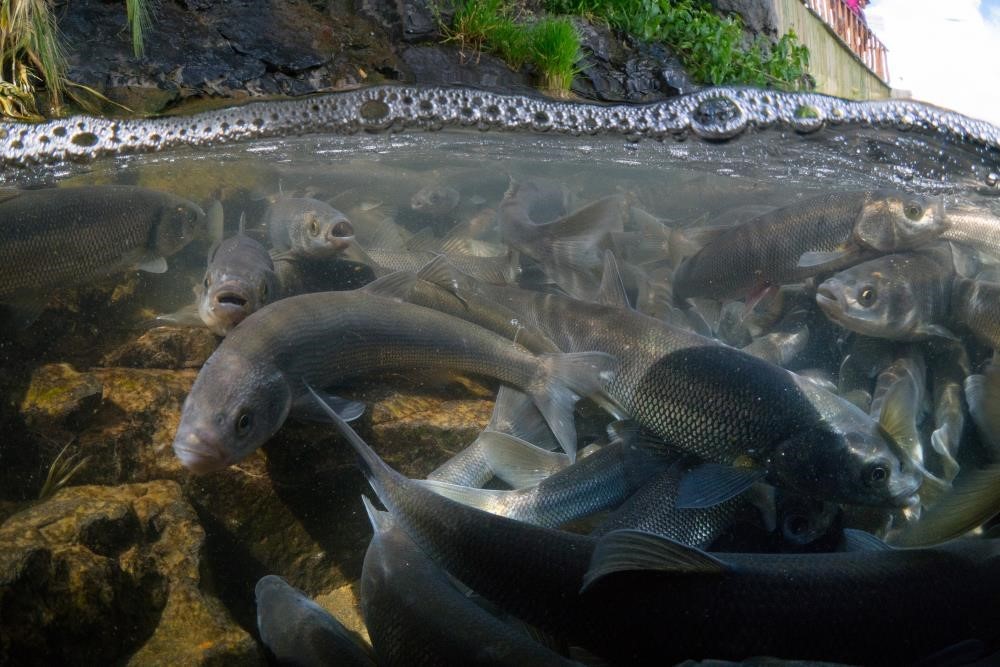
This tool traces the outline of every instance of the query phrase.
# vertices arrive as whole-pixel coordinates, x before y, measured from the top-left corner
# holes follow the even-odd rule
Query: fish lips
[[[200,475],[221,470],[229,466],[231,462],[212,436],[205,430],[197,427],[191,428],[182,424],[177,433],[173,442],[173,449],[176,456],[185,467],[195,474]]]

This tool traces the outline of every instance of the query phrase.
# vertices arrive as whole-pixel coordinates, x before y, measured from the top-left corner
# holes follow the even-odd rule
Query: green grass
[[[542,88],[558,95],[567,93],[576,72],[575,65],[580,56],[580,41],[575,29],[568,20],[547,18],[532,21],[519,15],[519,7],[511,0],[463,0],[457,4],[451,26],[445,29],[446,40],[458,42],[460,48],[495,53],[516,70],[527,64],[533,66],[538,73],[539,83]]]
[[[745,84],[793,90],[809,87],[808,71],[809,53],[807,47],[800,44],[794,32],[790,31],[774,43],[760,36],[750,45],[744,45],[743,24],[739,16],[719,16],[702,0],[544,0],[545,10],[555,13],[579,15],[604,21],[616,29],[630,33],[648,41],[663,42],[671,48],[696,82],[706,84]]]
[[[568,91],[577,70],[575,65],[581,57],[579,37],[573,25],[567,19],[542,19],[533,24],[529,33],[533,56],[532,60],[540,71],[542,88],[557,93]]]
[[[50,105],[55,113],[59,113],[64,95],[68,92],[77,102],[87,103],[77,95],[79,91],[95,93],[89,89],[72,84],[66,78],[66,66],[51,0],[0,0],[0,112],[7,116],[24,119],[40,119],[35,97],[43,84]],[[135,56],[139,57],[143,50],[143,36],[151,25],[150,0],[126,0],[126,8]]]

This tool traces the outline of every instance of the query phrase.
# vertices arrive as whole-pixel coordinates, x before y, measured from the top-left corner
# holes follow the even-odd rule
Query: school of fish
[[[221,204],[201,206],[173,194],[127,185],[0,192],[0,298],[17,327],[29,327],[55,291],[132,269],[166,272],[166,259],[194,239],[213,240],[192,304],[162,320],[206,327],[221,338],[184,402],[172,449],[182,464],[197,474],[210,474],[249,457],[293,418],[324,422],[353,448],[374,496],[363,500],[373,531],[360,582],[361,607],[372,645],[361,642],[326,611],[274,574],[261,579],[256,591],[259,635],[280,665],[452,665],[668,664],[707,659],[740,661],[757,656],[848,664],[988,664],[1000,654],[1000,539],[992,522],[1000,508],[1000,217],[966,202],[890,189],[814,192],[788,201],[737,207],[719,219],[667,220],[652,214],[647,192],[628,190],[589,199],[554,180],[511,177],[505,191],[470,196],[462,183],[422,183],[401,194],[397,207],[320,192],[271,194],[224,239]],[[499,387],[490,424],[468,447],[421,480],[407,479],[388,466],[351,427],[367,409],[353,392],[358,380],[383,382],[397,372],[428,383],[448,373],[484,379]]]

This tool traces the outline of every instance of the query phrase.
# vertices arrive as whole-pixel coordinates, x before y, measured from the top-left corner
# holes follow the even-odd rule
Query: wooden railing
[[[858,57],[865,65],[885,83],[889,83],[889,74],[886,47],[875,35],[859,15],[853,12],[843,0],[802,0],[805,5],[822,19]]]

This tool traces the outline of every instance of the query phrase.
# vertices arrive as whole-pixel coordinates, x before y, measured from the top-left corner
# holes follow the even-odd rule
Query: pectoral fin
[[[764,469],[736,467],[712,463],[707,463],[694,468],[684,475],[679,484],[678,495],[675,505],[676,509],[698,509],[712,507],[738,496],[750,489],[753,484],[763,479],[766,473]]]
[[[159,274],[167,272],[168,267],[167,262],[165,258],[158,256],[147,258],[141,261],[137,266],[139,270],[151,273]]]

